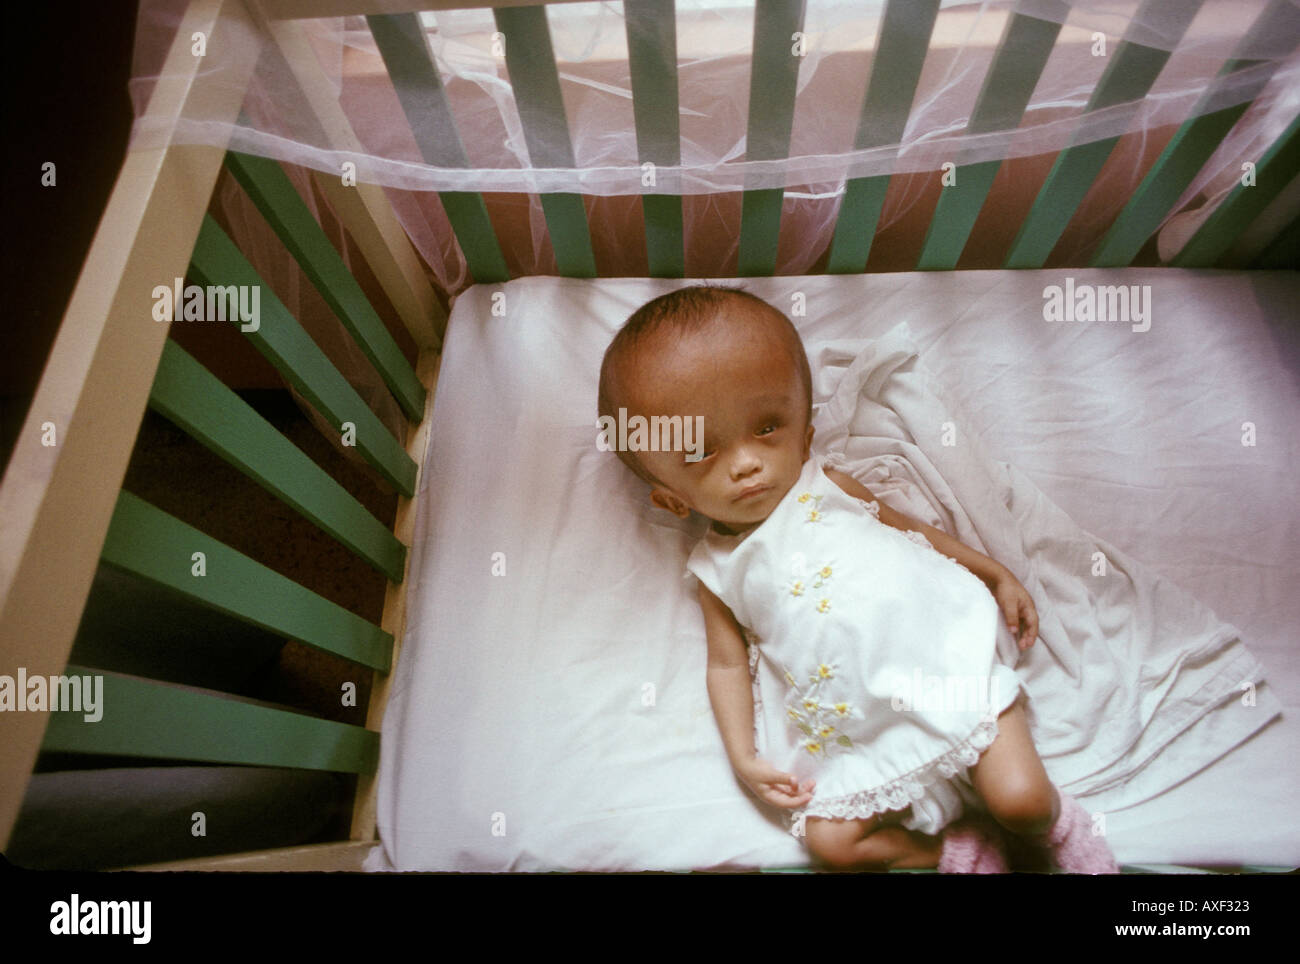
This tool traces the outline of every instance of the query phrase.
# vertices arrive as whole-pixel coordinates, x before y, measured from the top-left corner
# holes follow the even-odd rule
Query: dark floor
[[[8,35],[16,39],[4,61],[5,79],[2,92],[6,130],[0,203],[5,239],[0,264],[6,297],[5,349],[0,354],[0,468],[7,460],[126,151],[132,119],[129,89],[136,10],[135,0],[108,0],[93,4],[31,4],[6,10]],[[54,185],[41,183],[46,164],[54,164]]]

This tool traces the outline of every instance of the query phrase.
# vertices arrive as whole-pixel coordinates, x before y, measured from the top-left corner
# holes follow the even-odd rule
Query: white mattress
[[[645,486],[596,445],[595,384],[602,352],[623,320],[643,302],[689,281],[529,278],[466,291],[452,312],[435,404],[409,587],[408,628],[384,725],[379,778],[379,837],[370,869],[614,869],[782,866],[807,862],[777,816],[747,796],[730,772],[706,697],[703,622],[682,565],[701,528],[650,507]],[[1298,441],[1300,417],[1299,283],[1295,274],[1130,270],[951,272],[746,279],[743,286],[790,314],[800,292],[807,314],[793,317],[812,359],[862,346],[906,320],[923,362],[994,458],[1015,465],[1078,524],[1184,589],[1235,628],[1263,668],[1275,716],[1240,746],[1150,799],[1107,813],[1107,836],[1120,863],[1297,866],[1300,852],[1294,801],[1300,793],[1300,645]],[[1115,322],[1046,322],[1043,291],[1070,276],[1078,284],[1150,284],[1151,329]],[[1208,717],[1194,739],[1174,740],[1148,768],[1143,780],[1196,771],[1216,722]],[[1242,445],[1243,422],[1254,423],[1257,444]],[[823,372],[816,401],[834,388]]]

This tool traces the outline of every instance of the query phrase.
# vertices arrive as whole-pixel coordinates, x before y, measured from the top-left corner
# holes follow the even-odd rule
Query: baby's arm
[[[987,556],[972,549],[942,531],[894,510],[874,496],[868,488],[846,473],[828,468],[825,473],[846,493],[856,498],[879,503],[879,521],[896,528],[921,532],[937,551],[952,558],[985,582],[1003,611],[1009,629],[1018,639],[1018,647],[1023,651],[1034,643],[1038,627],[1037,612],[1031,597],[1009,569]]]
[[[754,710],[748,660],[742,635],[732,613],[702,582],[699,587],[699,596],[704,617],[708,643],[707,686],[712,706],[729,759],[738,776],[761,799],[777,806],[792,808],[802,807],[811,799],[813,784],[807,781],[802,787],[793,776],[783,773],[758,756],[753,740]]]

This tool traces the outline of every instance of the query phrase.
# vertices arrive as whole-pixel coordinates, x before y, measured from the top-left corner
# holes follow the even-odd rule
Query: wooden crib
[[[7,712],[0,721],[0,830],[10,839],[38,753],[53,752],[327,771],[358,775],[350,835],[338,841],[154,865],[171,869],[356,870],[377,837],[374,780],[389,672],[402,652],[407,567],[446,314],[382,188],[316,172],[314,182],[345,226],[419,351],[413,368],[276,162],[205,146],[169,144],[130,151],[90,251],[0,489],[0,634],[4,674],[28,678],[103,675],[105,715],[94,724],[73,713]],[[226,165],[371,361],[413,427],[405,439],[391,435],[268,289],[261,288],[262,325],[246,332],[256,349],[343,434],[354,432],[356,452],[401,495],[392,532],[168,336],[170,326],[155,322],[158,282],[184,278],[204,286],[260,287],[261,277],[207,212],[221,166]],[[437,2],[413,0],[263,0],[256,18],[241,0],[191,0],[148,110],[159,121],[181,117],[201,101],[208,116],[237,117],[260,52],[252,48],[221,78],[205,78],[190,48],[196,32],[215,45],[261,24],[263,41],[277,46],[334,148],[352,151],[358,143],[297,18],[364,14],[389,71],[431,111],[450,112],[414,10],[492,5],[532,161],[538,167],[572,167],[564,109],[544,6],[527,0]],[[196,603],[345,658],[375,678],[364,728],[189,687],[68,664],[95,570],[103,562]],[[120,488],[146,406],[163,415],[345,546],[388,580],[382,620],[368,623]],[[1231,61],[1149,170],[1086,264],[1096,267],[1129,266],[1250,102],[1214,107],[1214,85],[1250,62]],[[669,169],[680,163],[673,0],[625,0],[637,136],[643,159]],[[906,123],[939,2],[889,1],[862,103],[857,148],[897,143]],[[798,66],[788,49],[805,16],[800,0],[757,0],[748,139],[751,159],[783,157],[789,148]],[[1110,138],[1060,152],[1005,257],[1006,268],[1042,267],[1116,143]],[[970,120],[971,131],[1016,127],[1061,26],[1018,13],[1010,18]],[[1256,163],[1258,187],[1238,187],[1183,247],[1174,265],[1215,266],[1300,167],[1299,120]],[[962,164],[935,208],[915,269],[954,269],[967,244],[1000,162]],[[862,272],[869,256],[889,176],[850,179],[824,265],[827,273]],[[481,194],[447,192],[440,197],[475,282],[508,281],[510,273]],[[540,198],[560,275],[598,275],[582,196],[551,193]],[[745,191],[738,271],[744,276],[775,272],[783,191]],[[681,196],[644,194],[645,251],[651,277],[685,275]],[[1114,53],[1087,109],[1142,99],[1164,64],[1162,52],[1125,39]],[[429,164],[466,166],[458,145],[422,137],[415,97],[402,101]],[[1294,221],[1254,256],[1255,266],[1282,267],[1295,250],[1300,223]],[[1285,0],[1275,0],[1251,27],[1260,36],[1295,29]]]

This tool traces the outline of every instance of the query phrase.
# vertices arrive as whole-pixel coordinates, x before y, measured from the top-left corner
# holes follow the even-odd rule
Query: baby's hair
[[[665,330],[681,334],[700,331],[716,320],[721,310],[729,304],[743,302],[781,322],[781,328],[798,369],[805,396],[809,420],[812,411],[810,366],[798,332],[785,314],[761,298],[739,287],[693,285],[655,298],[640,307],[626,321],[606,350],[601,366],[598,394],[598,415],[616,418],[618,409],[625,401],[619,370],[635,358],[636,350],[646,338]],[[638,477],[653,486],[660,484],[642,465],[635,452],[617,448],[617,455]]]

